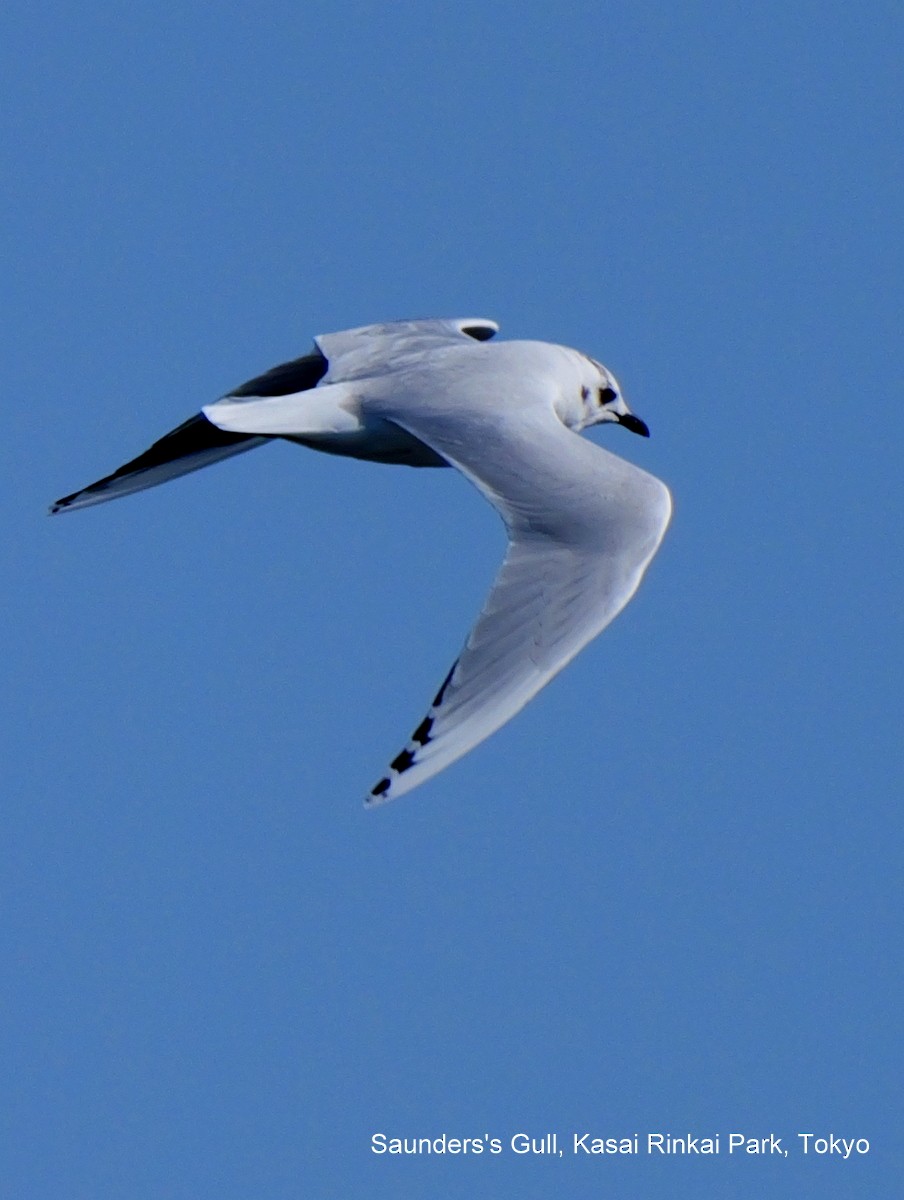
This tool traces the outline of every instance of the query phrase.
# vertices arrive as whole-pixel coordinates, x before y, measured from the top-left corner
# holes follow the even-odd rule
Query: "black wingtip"
[[[492,339],[498,331],[496,327],[488,324],[471,324],[461,327],[461,332],[467,336],[481,342]]]
[[[385,776],[372,788],[365,799],[364,803],[366,808],[378,806],[386,800],[386,795],[391,786],[391,777]]]

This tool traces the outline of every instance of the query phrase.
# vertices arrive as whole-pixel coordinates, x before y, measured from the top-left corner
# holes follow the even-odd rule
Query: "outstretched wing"
[[[225,431],[209,420],[203,412],[192,417],[157,441],[146,451],[111,474],[55,502],[50,509],[51,513],[74,510],[97,504],[155,486],[263,444],[266,438],[242,432]],[[280,365],[234,389],[227,396],[233,404],[249,404],[261,398],[271,398],[315,388],[328,369],[327,360],[317,350],[313,353]]]
[[[547,405],[514,414],[493,414],[483,405],[479,411],[401,411],[392,418],[460,469],[496,507],[505,522],[510,539],[507,553],[484,608],[461,653],[413,736],[365,801],[371,806],[398,797],[436,774],[502,726],[611,621],[632,597],[666,530],[671,510],[669,491],[658,479],[566,429]]]
[[[70,511],[100,503],[152,487],[262,444],[264,438],[222,432],[202,415],[198,414],[154,443],[148,450],[107,476],[80,490],[55,502],[49,512]]]

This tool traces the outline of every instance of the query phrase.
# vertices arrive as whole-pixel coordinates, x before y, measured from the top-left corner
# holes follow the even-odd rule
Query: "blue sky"
[[[3,517],[7,707],[2,724],[3,1095],[7,1128],[0,1192],[31,1198],[550,1197],[878,1197],[899,1180],[901,747],[900,7],[892,4],[493,4],[21,4],[3,11],[4,138],[12,152],[3,223],[7,384]],[[514,723],[415,794],[370,814],[360,800],[418,719],[456,653],[501,558],[503,531],[491,509],[454,473],[381,468],[276,445],[105,508],[47,520],[46,504],[114,468],[233,385],[307,349],[315,332],[416,315],[493,316],[505,335],[563,341],[610,365],[654,435],[647,444],[616,429],[591,436],[667,480],[675,496],[675,522],[634,603]],[[584,1133],[782,1136],[788,1158],[376,1157],[370,1137],[498,1136]],[[799,1132],[869,1139],[870,1153],[847,1160],[800,1153]]]

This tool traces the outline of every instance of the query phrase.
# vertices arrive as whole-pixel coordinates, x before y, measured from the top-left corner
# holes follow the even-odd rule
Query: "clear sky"
[[[821,3],[275,3],[9,3],[0,30],[5,146],[3,535],[5,711],[2,720],[2,1094],[6,1125],[0,1194],[22,1200],[293,1200],[297,1197],[841,1198],[890,1195],[901,1176],[901,498],[901,5]],[[313,334],[397,316],[492,316],[507,336],[563,341],[606,362],[653,433],[649,443],[614,428],[591,436],[666,480],[676,497],[673,527],[629,610],[506,729],[410,797],[368,814],[361,799],[423,713],[479,608],[504,546],[499,519],[455,472],[379,467],[277,445],[96,510],[47,519],[46,504],[111,470],[233,385],[309,348]],[[573,1156],[572,1133],[723,1137],[720,1157]],[[370,1150],[376,1132],[392,1137],[497,1137],[503,1154],[390,1157]],[[804,1155],[798,1133],[869,1139],[868,1155]],[[781,1137],[789,1156],[728,1155],[728,1133]],[[557,1132],[564,1157],[513,1154],[509,1138]]]

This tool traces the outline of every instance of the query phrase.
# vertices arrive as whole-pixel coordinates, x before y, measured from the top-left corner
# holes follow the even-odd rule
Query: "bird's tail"
[[[260,436],[222,431],[200,412],[157,441],[145,452],[102,479],[55,502],[51,507],[51,513],[82,508],[152,487],[255,447],[270,439]]]

